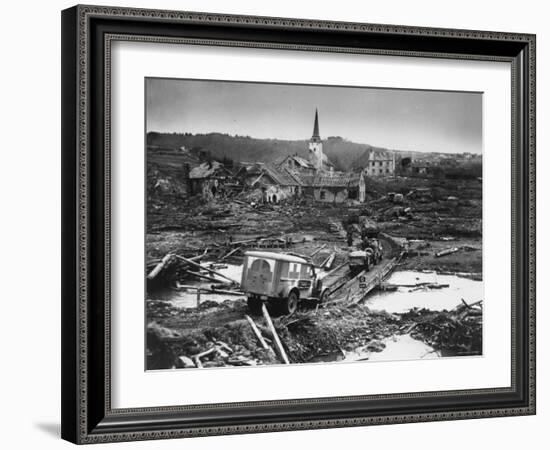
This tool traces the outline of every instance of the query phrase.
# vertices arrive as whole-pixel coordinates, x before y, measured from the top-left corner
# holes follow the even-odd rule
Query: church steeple
[[[316,107],[314,125],[313,134],[311,140],[315,142],[321,141],[320,140],[319,126],[318,119],[318,111]]]
[[[318,116],[318,112],[316,108],[315,116],[313,134],[310,140],[309,145],[309,153],[310,151],[309,159],[312,164],[316,170],[323,170],[323,163],[325,159],[323,152],[323,145],[320,136],[319,129]]]

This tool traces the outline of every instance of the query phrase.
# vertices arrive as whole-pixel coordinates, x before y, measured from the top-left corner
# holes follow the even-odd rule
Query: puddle
[[[347,362],[370,361],[397,361],[427,359],[436,359],[441,357],[440,353],[436,351],[430,346],[406,334],[393,336],[379,341],[386,347],[379,352],[368,350],[363,346],[354,350],[345,352],[341,351],[328,354],[318,355],[307,361],[311,363],[324,362]]]
[[[379,352],[368,351],[360,349],[345,353],[344,361],[361,361],[365,360],[372,361],[398,361],[407,360],[430,359],[441,358],[441,354],[428,345],[420,341],[413,338],[409,335],[397,335],[380,341],[385,344],[385,348]]]
[[[461,303],[462,298],[469,303],[483,299],[483,282],[452,275],[439,275],[435,273],[429,273],[410,271],[394,272],[385,282],[389,284],[400,284],[413,285],[419,283],[426,283],[449,284],[448,288],[438,289],[399,287],[397,291],[389,292],[378,291],[369,296],[363,303],[373,310],[384,310],[391,313],[401,313],[406,312],[413,308],[426,308],[434,311],[451,310]]]
[[[189,308],[197,307],[197,291],[194,289],[184,290],[186,289],[166,289],[155,292],[150,295],[150,299],[169,301],[176,307]],[[213,269],[221,274],[239,283],[241,282],[242,266],[228,263],[221,267]],[[218,294],[202,292],[200,295],[200,302],[211,301],[221,303],[227,300],[236,300],[244,297],[238,296],[223,294]],[[195,278],[190,278],[180,283],[187,286],[200,287],[209,290],[214,282],[206,280],[199,280]],[[222,282],[227,282],[227,280],[214,274],[203,272],[204,274],[214,278]],[[209,263],[205,261],[204,266],[209,268]]]

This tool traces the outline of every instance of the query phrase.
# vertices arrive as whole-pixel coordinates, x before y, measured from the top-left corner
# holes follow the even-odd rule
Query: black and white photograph
[[[145,82],[146,115],[146,370],[317,363],[391,361],[483,356],[482,195],[482,93],[182,79],[147,78]]]

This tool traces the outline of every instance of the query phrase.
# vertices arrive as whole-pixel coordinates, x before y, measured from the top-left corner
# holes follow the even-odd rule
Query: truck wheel
[[[296,310],[298,306],[299,297],[296,291],[291,291],[288,297],[281,302],[281,310],[282,314],[287,315],[293,314]]]
[[[261,309],[262,302],[260,299],[253,297],[248,297],[247,302],[248,307],[251,312],[258,315]]]

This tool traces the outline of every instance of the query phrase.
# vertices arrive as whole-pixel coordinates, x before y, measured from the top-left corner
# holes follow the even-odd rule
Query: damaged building
[[[395,153],[385,150],[372,148],[367,151],[363,157],[365,160],[363,170],[367,176],[391,176],[395,174]]]
[[[213,161],[209,162],[204,162],[190,170],[189,175],[189,179],[192,195],[200,195],[207,199],[224,195],[225,191],[225,184],[232,179],[232,174],[223,164],[217,161]]]
[[[269,203],[277,203],[284,200],[299,198],[303,192],[302,187],[303,185],[297,176],[285,168],[278,167],[274,165],[262,163],[254,163],[254,164],[242,166],[237,173],[236,177],[241,180],[242,184],[252,190],[257,190],[260,195],[258,200]]]
[[[364,176],[362,172],[358,174],[353,173],[335,172],[331,172],[316,175],[311,182],[310,191],[316,201],[331,203],[341,203],[350,200],[356,200],[360,202],[364,202],[366,192]]]

